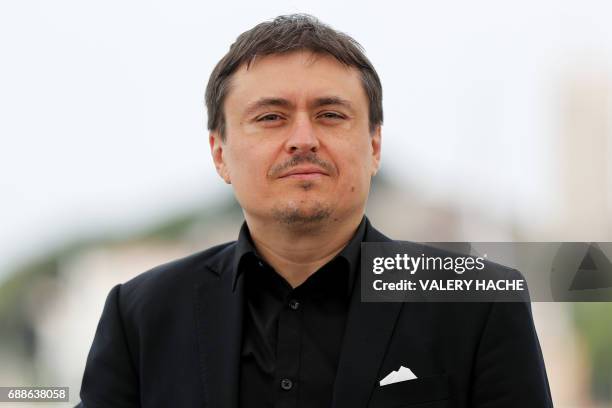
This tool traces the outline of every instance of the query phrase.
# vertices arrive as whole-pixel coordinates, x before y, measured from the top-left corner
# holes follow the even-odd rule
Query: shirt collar
[[[349,242],[330,262],[332,262],[339,258],[344,259],[349,265],[348,293],[351,292],[356,276],[359,271],[361,248],[361,243],[365,237],[367,217],[364,215],[353,236]],[[236,245],[236,249],[232,265],[232,290],[235,290],[236,285],[241,273],[240,265],[244,258],[251,256],[255,256],[260,262],[264,262],[254,246],[246,221],[244,221],[241,227]]]

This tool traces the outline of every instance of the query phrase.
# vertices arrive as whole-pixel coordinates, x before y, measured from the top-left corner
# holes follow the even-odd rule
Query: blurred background
[[[70,387],[72,407],[78,400],[81,376],[105,298],[112,286],[159,264],[237,237],[242,215],[229,187],[216,175],[210,158],[203,101],[204,86],[212,69],[239,33],[262,21],[283,13],[306,12],[359,40],[383,79],[385,116],[382,169],[375,181],[366,212],[375,226],[395,239],[424,241],[612,241],[612,172],[610,161],[612,129],[612,3],[594,0],[377,2],[262,0],[258,2],[145,1],[19,0],[0,3],[0,222],[0,385],[53,385]],[[533,303],[533,310],[556,407],[612,407],[612,303]]]

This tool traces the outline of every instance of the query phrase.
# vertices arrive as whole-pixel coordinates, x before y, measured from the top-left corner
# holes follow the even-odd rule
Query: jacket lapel
[[[239,279],[233,292],[231,268],[235,245],[231,245],[211,259],[209,267],[215,274],[209,274],[208,279],[196,288],[196,323],[200,360],[200,369],[203,385],[205,400],[205,407],[210,408],[220,407],[237,408],[238,404],[240,371],[240,356],[242,329],[243,290],[243,280]]]
[[[359,267],[350,303],[341,354],[339,360],[334,388],[332,407],[337,408],[347,407],[356,408],[365,408],[377,383],[381,364],[396,321],[402,306],[402,302],[376,303],[361,302],[361,271]],[[364,242],[388,242],[392,241],[371,226],[368,220]]]

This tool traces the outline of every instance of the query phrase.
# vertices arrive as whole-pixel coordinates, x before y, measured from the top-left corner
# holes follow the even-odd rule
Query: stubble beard
[[[331,206],[320,201],[316,201],[313,203],[308,205],[308,208],[304,208],[304,204],[294,202],[290,202],[281,206],[275,206],[272,211],[273,219],[278,223],[292,227],[311,228],[321,225],[325,221],[331,217],[332,210]]]

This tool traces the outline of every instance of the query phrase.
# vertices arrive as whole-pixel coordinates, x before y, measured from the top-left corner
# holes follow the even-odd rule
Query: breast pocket
[[[371,408],[443,408],[448,406],[449,394],[449,380],[447,375],[436,376],[420,378],[382,386],[377,385],[373,393],[369,406]]]

